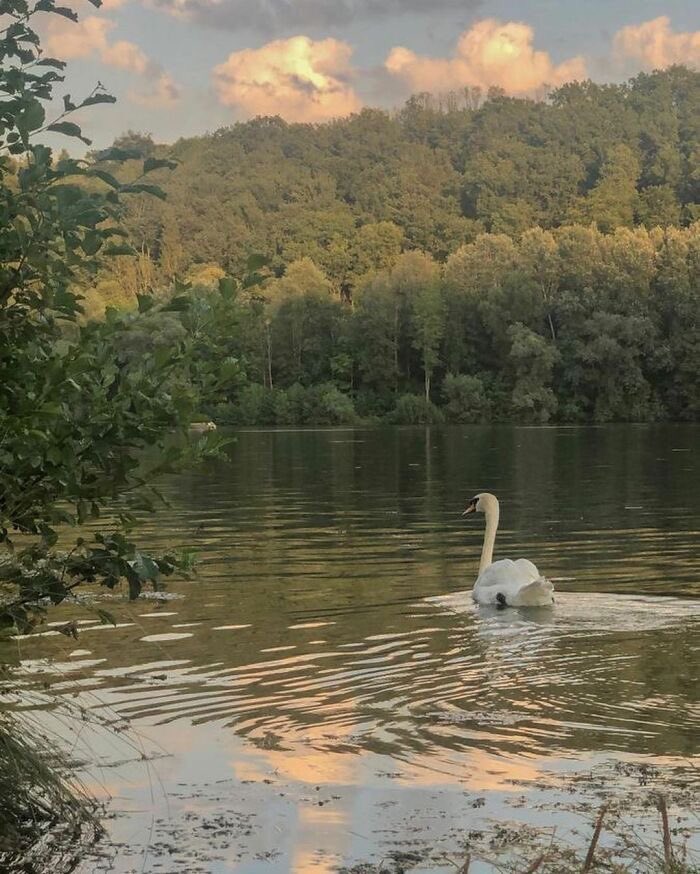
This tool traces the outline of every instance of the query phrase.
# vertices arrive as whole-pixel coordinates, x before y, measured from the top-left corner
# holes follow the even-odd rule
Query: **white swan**
[[[470,500],[464,512],[465,516],[474,512],[483,512],[486,517],[486,525],[478,577],[472,590],[473,600],[482,605],[525,607],[544,606],[551,605],[554,601],[554,589],[552,583],[541,575],[535,565],[527,559],[492,561],[494,545],[499,518],[499,502],[492,493],[480,493]]]

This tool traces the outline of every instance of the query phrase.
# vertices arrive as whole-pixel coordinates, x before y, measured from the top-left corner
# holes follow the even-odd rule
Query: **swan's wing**
[[[526,559],[519,559],[515,561],[508,559],[503,559],[493,563],[480,574],[475,585],[479,587],[489,588],[493,586],[507,587],[511,589],[515,586],[525,585],[540,577],[539,571],[533,563]]]
[[[493,563],[480,574],[473,588],[473,597],[480,604],[506,604],[510,606],[539,606],[553,603],[553,585],[540,575],[535,565],[527,559],[520,559],[516,561],[505,559]]]
[[[491,564],[480,573],[473,588],[486,589],[493,587],[502,587],[507,585],[511,585],[515,575],[519,575],[515,566],[516,563],[509,559],[502,559]]]
[[[521,557],[513,563],[521,575],[523,579],[536,580],[541,576],[537,567],[530,561]]]

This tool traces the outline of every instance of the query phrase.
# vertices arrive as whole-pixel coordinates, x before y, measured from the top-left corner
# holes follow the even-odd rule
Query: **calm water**
[[[602,789],[642,794],[659,785],[693,793],[698,770],[700,643],[700,427],[519,428],[499,426],[478,428],[240,432],[227,461],[167,484],[172,506],[147,522],[141,539],[153,548],[188,543],[200,550],[198,577],[169,584],[169,599],[110,604],[120,627],[98,627],[86,610],[79,642],[54,633],[17,643],[28,688],[48,679],[68,700],[115,725],[129,720],[130,730],[117,738],[88,721],[79,730],[61,723],[77,754],[94,762],[85,779],[92,790],[112,796],[110,829],[118,847],[83,870],[187,872],[332,871],[339,865],[384,858],[394,847],[413,848],[427,857],[422,870],[456,870],[440,854],[456,857],[468,831],[495,819],[557,827],[569,835],[589,821]],[[530,557],[560,591],[554,610],[498,612],[474,608],[469,597],[483,537],[483,518],[460,519],[465,500],[480,489],[496,492],[502,503],[496,557]],[[141,749],[169,754],[146,764],[138,760]],[[576,785],[580,822],[565,802]]]

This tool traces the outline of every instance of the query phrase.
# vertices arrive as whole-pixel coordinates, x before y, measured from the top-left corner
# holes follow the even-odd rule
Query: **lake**
[[[106,601],[119,627],[101,626],[84,607],[61,607],[51,621],[78,616],[83,630],[77,642],[55,632],[18,642],[22,687],[39,695],[45,681],[87,716],[75,726],[49,706],[40,719],[69,739],[90,790],[110,800],[109,841],[83,871],[224,872],[324,872],[385,859],[422,861],[420,870],[451,871],[471,845],[474,872],[491,870],[489,858],[503,849],[485,837],[497,822],[528,829],[539,839],[587,844],[600,799],[615,796],[651,843],[658,839],[655,815],[631,809],[662,788],[680,829],[697,798],[700,725],[700,426],[480,427],[239,431],[226,459],[165,484],[171,505],[145,521],[140,542],[153,549],[188,543],[198,550],[201,563],[193,580],[168,582],[166,596],[127,603],[120,596]],[[502,502],[496,557],[529,557],[556,585],[554,609],[497,611],[473,606],[470,597],[483,537],[483,516],[460,517],[466,500],[480,490],[494,491]]]

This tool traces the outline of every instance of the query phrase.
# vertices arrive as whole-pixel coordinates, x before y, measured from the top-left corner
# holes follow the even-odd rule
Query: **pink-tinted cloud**
[[[350,114],[361,108],[361,101],[348,81],[352,73],[350,62],[352,48],[346,43],[331,38],[315,41],[306,36],[297,36],[271,42],[257,49],[247,49],[232,53],[226,61],[213,70],[214,84],[220,102],[225,105],[239,108],[247,115],[280,115],[290,121],[318,122]]]
[[[124,39],[111,43],[108,36],[117,24],[111,19],[95,16],[88,16],[76,23],[57,18],[49,22],[44,40],[44,49],[49,56],[56,56],[66,60],[96,57],[105,65],[126,71],[148,81],[146,88],[130,90],[129,97],[137,102],[166,106],[176,102],[180,95],[179,88],[169,75],[137,45]],[[120,0],[111,0],[112,4]]]
[[[140,75],[146,75],[154,72],[155,65],[141,49],[133,43],[126,41],[119,41],[104,48],[101,53],[102,63]]]
[[[414,90],[438,92],[468,86],[476,86],[486,89],[495,85],[512,95],[522,95],[534,92],[544,86],[558,86],[568,81],[586,78],[586,67],[584,59],[578,56],[555,65],[548,52],[535,50],[533,27],[521,22],[501,22],[495,19],[486,19],[476,23],[460,35],[454,56],[447,58],[435,58],[418,55],[406,47],[394,47],[385,61],[385,67],[389,73],[401,78]]]
[[[49,21],[43,46],[47,55],[59,57],[64,60],[69,60],[89,57],[97,53],[101,53],[108,45],[108,34],[115,26],[115,22],[95,16],[89,16],[75,23],[62,18],[54,17]]]
[[[616,33],[614,43],[615,51],[619,57],[640,62],[649,68],[662,68],[675,64],[700,65],[700,30],[685,32],[673,32],[668,15],[659,17],[636,25],[626,26]]]

